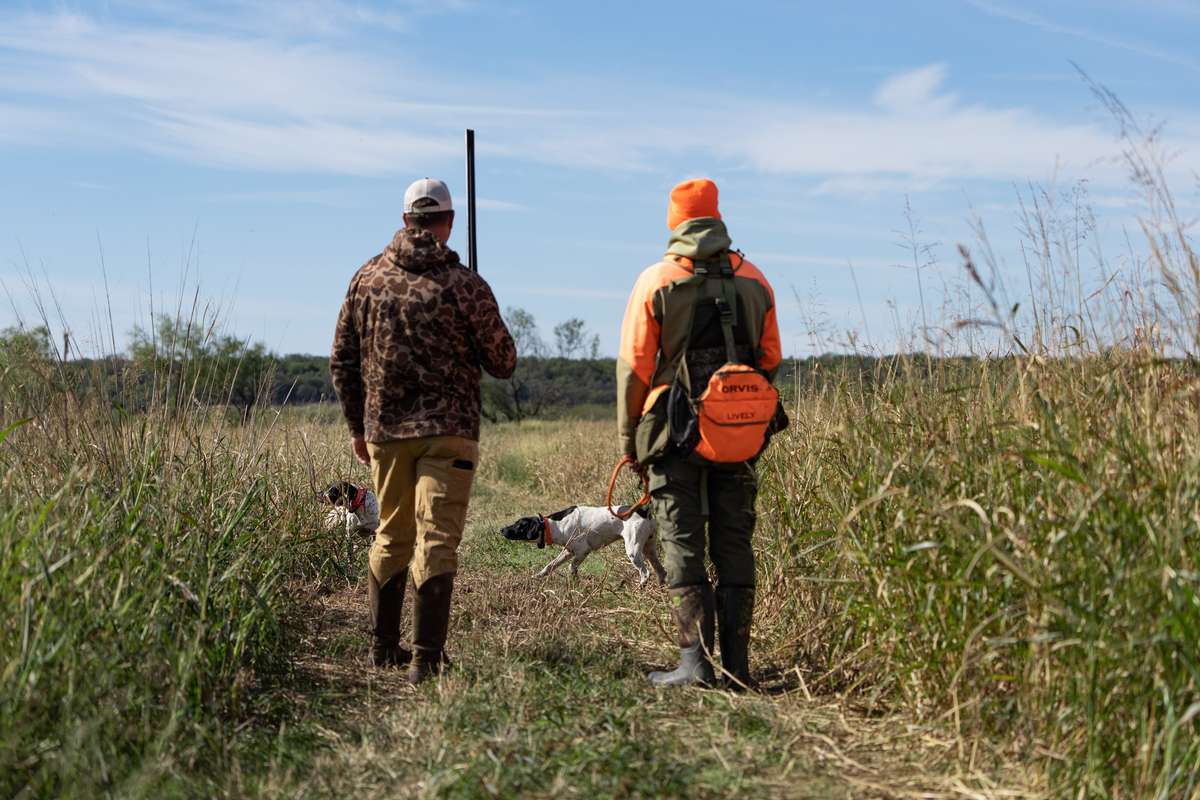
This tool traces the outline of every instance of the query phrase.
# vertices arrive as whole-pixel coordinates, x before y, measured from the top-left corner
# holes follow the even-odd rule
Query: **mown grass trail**
[[[656,586],[637,587],[634,572],[617,546],[589,559],[575,581],[564,570],[542,581],[529,577],[552,553],[503,540],[495,531],[514,517],[584,501],[597,502],[602,488],[575,482],[608,460],[607,424],[544,423],[491,429],[485,434],[485,459],[468,525],[451,629],[452,671],[436,683],[417,690],[402,688],[394,673],[368,667],[364,588],[356,584],[310,598],[294,697],[298,728],[320,733],[306,758],[277,761],[252,792],[310,797],[387,796],[407,791],[418,797],[785,797],[806,798],[1036,796],[1030,775],[998,765],[992,752],[963,759],[953,738],[898,715],[865,713],[844,697],[807,695],[800,674],[759,651],[754,663],[764,693],[742,696],[716,691],[657,692],[644,681],[644,672],[671,659],[664,591]]]

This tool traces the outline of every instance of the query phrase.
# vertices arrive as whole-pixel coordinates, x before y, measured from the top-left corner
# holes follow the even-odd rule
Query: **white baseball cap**
[[[451,196],[448,188],[444,182],[435,179],[423,178],[412,183],[405,192],[404,199],[404,214],[427,214],[452,210]]]

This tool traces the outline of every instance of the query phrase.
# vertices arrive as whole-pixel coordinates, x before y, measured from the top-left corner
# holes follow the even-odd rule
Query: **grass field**
[[[1195,377],[1178,364],[1098,363],[1040,374],[1013,364],[979,368],[969,388],[900,376],[869,393],[838,383],[796,404],[794,426],[761,464],[760,605],[753,664],[765,691],[749,698],[701,691],[656,694],[641,676],[672,659],[664,592],[638,586],[617,547],[586,563],[580,580],[529,578],[550,554],[499,538],[497,527],[519,515],[600,499],[615,450],[612,422],[562,420],[489,427],[467,532],[452,630],[453,674],[418,692],[397,687],[393,674],[366,666],[364,551],[321,529],[309,487],[340,475],[365,476],[350,462],[343,429],[326,415],[264,413],[248,426],[205,415],[91,416],[53,411],[13,430],[4,444],[2,748],[4,793],[27,796],[326,796],[412,784],[421,796],[721,796],[735,791],[785,797],[1030,796],[1190,796],[1197,780],[1193,664],[1197,610],[1191,598],[1198,482]],[[1111,405],[1092,393],[1047,418],[1049,380],[1136,381],[1111,390],[1156,398],[1152,407]],[[1090,419],[1127,439],[1081,427]]]
[[[263,419],[249,426],[163,418],[92,420],[58,430],[34,422],[14,430],[5,444],[3,776],[5,794],[16,796],[331,796],[358,789],[386,793],[411,783],[421,796],[718,796],[737,790],[777,796],[816,797],[902,796],[911,789],[954,797],[956,785],[1036,787],[1036,774],[989,745],[962,761],[951,729],[820,688],[821,673],[797,663],[775,634],[781,622],[769,588],[756,663],[766,693],[749,697],[694,691],[658,695],[644,683],[643,673],[672,659],[664,592],[658,587],[640,588],[616,547],[589,561],[575,582],[562,573],[542,582],[529,578],[550,554],[503,540],[496,529],[516,515],[599,498],[615,452],[611,423],[560,421],[489,428],[464,549],[451,639],[456,670],[439,683],[416,692],[398,687],[393,674],[367,667],[362,547],[349,554],[343,537],[318,531],[319,512],[307,497],[312,476],[363,475],[350,464],[341,427],[321,419]],[[763,542],[780,532],[764,525]]]

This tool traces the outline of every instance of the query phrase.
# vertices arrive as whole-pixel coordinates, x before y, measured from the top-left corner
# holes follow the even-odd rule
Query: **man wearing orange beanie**
[[[787,423],[770,383],[779,368],[781,349],[772,288],[760,271],[732,246],[719,210],[717,186],[709,179],[692,179],[679,184],[671,191],[667,220],[671,233],[665,257],[642,272],[632,291],[624,318],[617,369],[619,434],[624,453],[648,471],[654,515],[662,544],[681,660],[676,670],[650,673],[649,680],[658,687],[716,683],[711,660],[718,626],[722,673],[729,688],[745,688],[751,684],[748,658],[755,585],[753,539],[757,483],[754,465],[771,434]],[[715,593],[707,577],[706,549],[719,581]],[[723,423],[714,409],[728,409]]]

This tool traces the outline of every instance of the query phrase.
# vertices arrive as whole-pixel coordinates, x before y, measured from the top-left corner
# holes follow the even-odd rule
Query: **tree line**
[[[255,406],[337,402],[326,355],[272,353],[264,344],[217,332],[215,320],[160,317],[148,328],[136,327],[129,333],[126,352],[99,358],[65,359],[45,326],[14,326],[0,330],[0,379],[15,391],[65,383],[85,394],[102,396],[132,412],[147,407],[154,397],[169,407],[187,404],[224,405],[248,414]],[[599,336],[589,331],[583,320],[572,318],[554,326],[550,343],[543,339],[533,315],[521,308],[510,308],[504,313],[522,358],[516,375],[506,380],[483,378],[484,415],[491,420],[518,420],[561,407],[611,403],[614,395],[613,360],[599,357]]]
[[[126,353],[97,359],[79,358],[63,361],[45,327],[11,327],[0,331],[0,380],[7,386],[10,399],[29,386],[44,394],[47,385],[68,384],[81,394],[104,397],[123,410],[133,412],[147,408],[155,399],[157,407],[224,406],[246,416],[256,407],[337,402],[325,355],[271,353],[263,344],[215,333],[212,325],[160,317],[152,328],[131,330]],[[599,356],[599,338],[578,318],[555,325],[550,342],[543,338],[533,315],[521,308],[508,308],[504,314],[518,349],[518,368],[508,380],[484,376],[482,385],[483,415],[489,422],[516,421],[589,406],[606,407],[616,403],[615,359]],[[867,391],[896,370],[914,370],[915,361],[892,356],[826,354],[802,359],[786,359],[775,382],[787,396],[816,391],[834,382],[851,381]],[[941,369],[970,366],[971,358],[940,358]],[[24,407],[36,407],[39,397],[27,396]],[[0,397],[0,420],[4,411]]]

